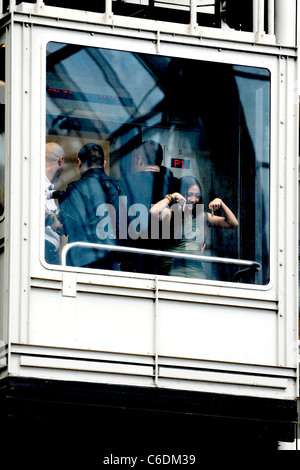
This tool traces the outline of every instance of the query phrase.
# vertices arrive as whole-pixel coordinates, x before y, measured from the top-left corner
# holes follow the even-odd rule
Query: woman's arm
[[[208,213],[208,221],[212,226],[222,228],[236,228],[239,224],[239,223],[232,211],[228,207],[220,198],[216,198],[209,204],[209,208],[212,214]],[[223,209],[224,217],[215,216],[214,214],[216,210],[220,210],[218,209]]]
[[[164,199],[163,199],[157,203],[152,206],[150,210],[151,215],[160,219],[161,220],[167,218],[171,219],[172,215],[171,207],[173,204],[177,204],[183,207],[186,202],[186,199],[179,193],[175,193],[167,195]]]

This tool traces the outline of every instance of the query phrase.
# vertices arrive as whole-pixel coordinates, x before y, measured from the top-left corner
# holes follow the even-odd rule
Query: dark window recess
[[[227,0],[225,10],[223,13],[224,19],[229,27],[236,30],[246,31],[253,32],[253,13],[252,0]]]
[[[26,0],[26,3],[36,3],[36,0]],[[24,0],[16,0],[16,5],[18,5],[24,2],[22,1]],[[7,0],[7,4],[8,2],[8,0]]]
[[[95,0],[87,0],[84,2],[82,2],[78,0],[45,0],[44,3],[49,6],[65,8],[79,10],[102,13],[105,11],[105,2],[106,1],[102,0],[95,2]]]

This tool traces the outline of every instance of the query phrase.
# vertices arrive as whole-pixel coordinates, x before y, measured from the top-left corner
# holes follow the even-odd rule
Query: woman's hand
[[[212,216],[213,218],[215,211],[219,210],[222,206],[223,205],[223,201],[219,198],[215,198],[209,205],[209,209],[211,210]]]
[[[176,192],[171,195],[174,200],[174,203],[179,205],[183,211],[186,203],[186,198],[181,195],[180,193]]]
[[[171,206],[174,204],[178,205],[179,209],[183,212],[186,202],[186,200],[180,193],[176,192],[175,193],[166,195],[163,199],[152,206],[150,210],[151,215],[155,216],[161,220],[168,218],[170,221],[172,216],[172,211]]]

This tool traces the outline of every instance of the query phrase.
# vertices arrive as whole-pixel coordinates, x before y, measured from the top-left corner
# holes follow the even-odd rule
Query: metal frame
[[[115,41],[119,41],[124,34],[124,30],[117,28],[108,30],[105,28],[99,26],[99,32],[100,34],[105,31],[106,34],[111,34]],[[264,66],[261,64],[266,64],[263,58],[266,51],[263,46],[259,47],[253,50],[253,44],[249,50],[247,47],[246,51],[241,52],[242,55],[245,52],[253,52],[257,55],[257,59],[261,65],[257,66]],[[273,275],[268,286],[243,286],[242,284],[238,284],[239,288],[254,289],[258,292],[259,291],[265,292],[266,291],[270,291],[273,287],[276,280]],[[203,61],[207,57],[210,61],[212,56],[211,53],[212,42],[202,40],[201,56],[203,52]],[[169,46],[177,46],[176,45],[181,39],[184,43],[180,47],[184,47],[184,45],[192,47],[198,45],[194,42],[193,38],[179,37],[172,38],[175,44]],[[170,41],[170,37],[166,34],[160,34],[160,39],[159,48],[162,54],[163,48],[169,48],[168,42]],[[288,54],[288,57],[281,55],[278,63],[283,65],[285,61],[289,61],[289,54],[294,58],[295,56],[295,52],[290,50],[280,52]],[[271,272],[275,273],[274,268],[277,261],[274,256],[274,246],[271,242],[271,250],[270,248],[271,256],[270,262],[271,266]],[[271,177],[271,187],[275,187],[277,175],[277,165],[273,166]],[[94,33],[91,33],[91,36],[86,45],[98,46],[97,38],[98,34]],[[224,48],[224,54],[221,58],[221,55],[219,50],[220,58],[221,63],[224,60],[224,55],[228,53],[229,55],[225,59],[225,63],[230,63],[231,61],[230,57],[235,53],[232,50],[226,52],[226,48]],[[276,121],[274,118],[273,121],[271,132],[273,136],[272,146],[274,150],[275,136],[277,132],[276,125]],[[126,40],[131,40],[135,41],[138,39],[135,34],[132,30],[129,30],[125,33],[128,33]],[[139,38],[144,40],[156,37],[152,35],[149,38],[146,32],[140,31]],[[272,103],[275,104],[275,100],[277,95],[276,85],[274,88],[274,81],[272,88]],[[275,217],[271,217],[271,234],[275,229],[277,230]],[[251,59],[251,54],[247,57],[251,60],[245,63],[246,57],[244,54],[241,64],[253,65],[253,61]],[[58,27],[60,27],[62,35],[61,40],[63,43],[65,34],[62,29],[62,24],[60,21]],[[270,59],[273,60],[272,73],[275,71],[276,63],[274,59]],[[158,46],[151,44],[150,48],[153,48],[153,52],[150,51],[152,54]],[[95,29],[91,30],[87,24],[86,32],[95,31]],[[268,49],[268,54],[271,58],[272,53],[272,49]],[[200,49],[193,48],[198,56]],[[285,127],[281,126],[280,131],[281,132],[285,131]],[[62,266],[56,266],[55,269],[62,270]],[[74,267],[68,267],[67,270],[69,271],[74,270]],[[203,261],[206,263],[207,257],[203,257]],[[277,112],[275,106],[274,109],[274,116]],[[258,56],[257,53],[261,53],[261,57]],[[118,273],[112,272],[112,276]],[[273,156],[273,163],[275,163],[275,160]],[[224,282],[221,286],[225,287]],[[124,49],[125,51],[127,46],[125,46]],[[49,265],[44,265],[49,268]],[[178,44],[178,49],[180,46]],[[284,83],[282,86],[284,87]],[[43,151],[41,148],[41,152]],[[144,51],[144,45],[143,48]]]

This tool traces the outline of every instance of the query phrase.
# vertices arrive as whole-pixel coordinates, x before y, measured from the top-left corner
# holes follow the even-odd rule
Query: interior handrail
[[[165,251],[149,249],[136,248],[124,246],[116,245],[81,242],[73,242],[66,245],[62,250],[61,259],[62,266],[66,266],[67,255],[70,250],[77,247],[91,249],[102,250],[145,255],[181,259],[185,259],[197,261],[205,263],[216,263],[239,266],[253,269],[255,272],[259,272],[262,267],[260,263],[253,261],[220,257],[188,254],[169,251]]]

